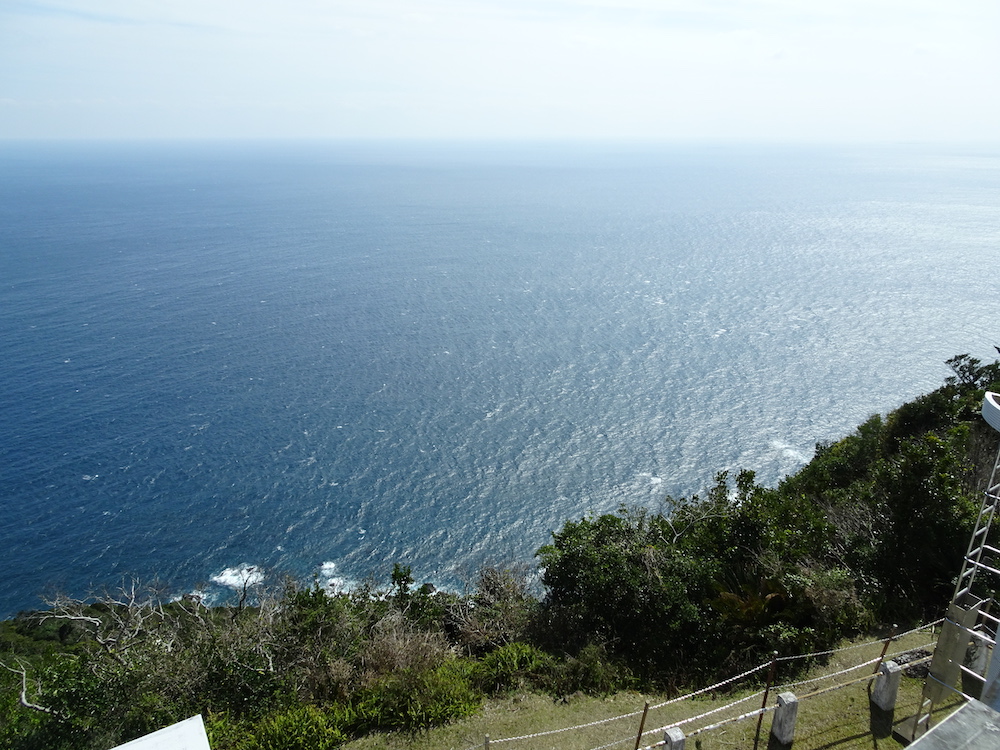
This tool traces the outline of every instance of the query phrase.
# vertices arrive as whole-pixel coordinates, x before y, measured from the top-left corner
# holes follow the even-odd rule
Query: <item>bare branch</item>
[[[672,544],[676,544],[684,534],[700,523],[712,519],[725,517],[730,509],[725,507],[720,509],[718,503],[704,501],[688,504],[678,508],[679,512],[662,516],[673,533]],[[678,522],[676,526],[674,521],[683,522],[682,527]]]
[[[143,637],[167,621],[160,598],[133,578],[121,584],[115,592],[106,591],[87,600],[60,595],[48,601],[50,610],[40,615],[40,621],[53,620],[64,620],[84,625],[90,636],[108,656],[123,666],[127,665],[127,654]]]
[[[54,710],[29,701],[27,695],[27,673],[24,667],[20,665],[17,670],[0,661],[0,666],[15,674],[21,675],[22,689],[19,698],[19,702],[23,707],[50,715],[59,718],[65,718],[58,712]]]

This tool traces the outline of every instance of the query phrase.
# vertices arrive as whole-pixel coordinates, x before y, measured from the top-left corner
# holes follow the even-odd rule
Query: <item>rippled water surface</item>
[[[37,595],[58,587],[78,594],[127,574],[166,579],[179,591],[230,584],[249,565],[346,581],[409,563],[418,579],[451,586],[483,560],[526,560],[568,518],[700,491],[719,469],[751,468],[769,485],[807,461],[816,442],[846,435],[860,420],[937,386],[947,373],[942,361],[962,351],[990,360],[1000,337],[1000,153],[988,151],[472,146],[174,145],[0,147],[0,377],[0,571],[0,616],[38,604]]]

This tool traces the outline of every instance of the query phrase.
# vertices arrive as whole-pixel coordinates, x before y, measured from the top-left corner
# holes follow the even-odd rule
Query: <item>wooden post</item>
[[[635,744],[635,750],[639,750],[649,707],[649,703],[645,702],[643,711]]]
[[[760,733],[763,719],[764,711],[766,707],[770,689],[775,677],[777,656],[778,652],[774,651],[772,657],[767,684],[766,686],[758,719],[754,743],[754,750],[758,750],[759,744]]]

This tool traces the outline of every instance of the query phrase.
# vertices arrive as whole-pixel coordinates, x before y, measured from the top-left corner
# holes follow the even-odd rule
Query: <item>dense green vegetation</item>
[[[704,496],[668,500],[669,514],[624,507],[617,513],[568,521],[538,553],[542,590],[533,594],[528,569],[484,568],[464,595],[415,586],[409,567],[396,564],[389,583],[334,593],[292,582],[249,586],[228,606],[208,608],[191,596],[175,601],[131,583],[87,602],[62,598],[44,612],[25,613],[0,625],[0,745],[11,748],[107,748],[197,713],[204,715],[214,749],[334,748],[350,737],[377,730],[419,730],[476,712],[485,697],[526,688],[563,698],[576,692],[600,694],[626,687],[674,688],[729,674],[765,660],[772,650],[793,654],[819,649],[844,636],[883,625],[939,617],[947,602],[979,503],[978,493],[996,452],[996,435],[978,417],[984,388],[1000,388],[1000,363],[984,364],[963,354],[948,361],[954,373],[940,388],[882,417],[874,416],[841,441],[819,445],[811,463],[773,488],[759,487],[751,471],[719,475]]]

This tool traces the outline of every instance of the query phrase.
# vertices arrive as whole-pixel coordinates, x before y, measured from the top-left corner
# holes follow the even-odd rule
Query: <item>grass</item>
[[[348,743],[345,750],[470,750],[483,747],[488,734],[492,750],[587,750],[611,744],[618,750],[634,749],[644,703],[655,705],[666,700],[666,696],[622,692],[604,699],[573,695],[567,702],[554,702],[551,697],[527,693],[489,701],[478,715],[450,725],[415,734],[378,733]],[[773,706],[778,692],[791,691],[800,699],[794,744],[795,750],[896,750],[904,746],[893,734],[893,729],[917,712],[924,680],[903,675],[895,711],[887,716],[871,709],[868,694],[872,666],[858,668],[840,676],[826,677],[879,656],[882,644],[863,645],[857,641],[850,650],[838,652],[797,680],[795,686],[772,689],[768,703]],[[642,743],[644,747],[663,740],[663,727],[680,721],[687,736],[686,750],[741,750],[753,747],[758,717],[731,722],[706,731],[706,727],[760,708],[759,686],[717,695],[707,694],[648,711]],[[892,643],[889,654],[919,648],[932,649],[937,636],[925,630]],[[518,740],[512,738],[582,725],[609,718],[605,723]],[[767,748],[772,712],[764,715],[759,748]],[[938,722],[959,704],[956,699],[935,708],[934,721]],[[747,699],[737,706],[725,708],[740,698]],[[695,718],[715,709],[721,709],[711,715]]]

